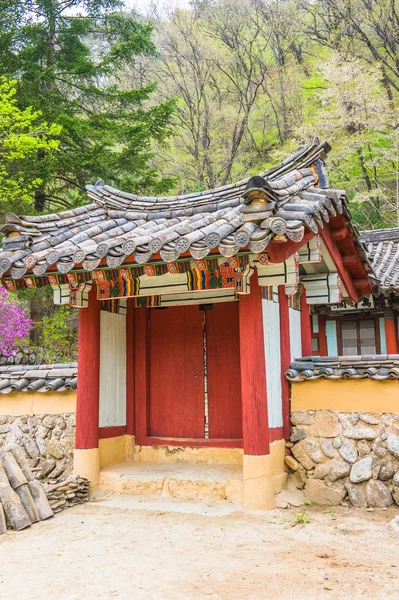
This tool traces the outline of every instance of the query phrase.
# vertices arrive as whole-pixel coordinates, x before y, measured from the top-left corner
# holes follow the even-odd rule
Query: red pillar
[[[396,329],[394,316],[394,312],[390,309],[385,309],[384,314],[384,321],[386,341],[387,354],[398,354],[398,341]]]
[[[135,329],[134,334],[135,338],[134,357],[134,372],[135,416],[135,427],[136,443],[145,443],[145,439],[148,435],[148,424],[149,376],[149,308],[138,308],[135,317]]]
[[[283,434],[285,439],[289,439],[290,435],[290,386],[284,374],[287,369],[289,368],[291,360],[290,342],[289,313],[288,298],[285,292],[285,285],[280,285],[278,289],[280,324],[280,346],[281,368],[282,400]]]
[[[134,393],[134,322],[135,314],[134,299],[130,298],[127,302],[126,329],[126,433],[129,435],[135,435]]]
[[[306,292],[304,287],[300,296],[301,322],[301,331],[302,353],[303,357],[312,355],[311,328],[311,318],[309,306],[306,301]]]
[[[269,439],[266,382],[266,371],[264,346],[261,291],[258,282],[256,269],[251,278],[250,287],[251,291],[249,295],[241,295],[239,301],[240,360],[243,428],[243,441],[244,455],[266,455],[270,453]]]
[[[324,316],[319,314],[318,318],[319,330],[319,355],[322,356],[327,356],[328,354],[327,344],[326,331],[326,320]]]
[[[78,374],[76,420],[76,432],[75,449],[90,449],[98,447],[99,431],[99,380],[100,358],[100,303],[96,298],[95,284],[89,294],[89,303],[87,308],[79,309],[78,336]]]

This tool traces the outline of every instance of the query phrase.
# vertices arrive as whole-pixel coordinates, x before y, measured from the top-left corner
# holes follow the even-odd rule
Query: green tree
[[[16,96],[16,81],[10,81],[4,77],[0,77],[0,216],[8,210],[23,210],[29,207],[32,190],[41,185],[41,177],[31,171],[31,162],[36,156],[38,152],[44,152],[51,158],[59,143],[54,137],[60,134],[61,127],[54,125],[49,126],[42,120],[40,111],[33,111],[30,107],[20,111],[17,105]]]
[[[39,211],[60,206],[64,208],[80,202],[85,184],[100,178],[112,184],[143,193],[163,193],[170,185],[170,179],[159,180],[151,162],[153,141],[163,144],[170,133],[169,122],[174,104],[170,99],[158,105],[150,101],[155,88],[154,84],[140,85],[132,78],[120,85],[121,77],[125,69],[134,65],[138,57],[155,56],[156,50],[151,38],[152,26],[116,11],[120,6],[120,0],[11,0],[0,7],[0,74],[18,79],[18,103],[22,110],[30,106],[35,110],[41,110],[45,119],[62,127],[58,137],[60,143],[57,153],[50,153],[44,148],[40,148],[30,166],[35,175],[34,192],[34,208]]]
[[[40,347],[43,349],[47,362],[52,363],[56,361],[63,362],[73,361],[77,359],[77,346],[76,342],[77,336],[77,309],[73,309],[63,306],[56,309],[51,316],[44,316],[40,325],[42,330],[41,335],[38,341]]]

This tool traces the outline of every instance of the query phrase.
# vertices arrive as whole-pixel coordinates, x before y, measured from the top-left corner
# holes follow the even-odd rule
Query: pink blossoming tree
[[[10,299],[6,289],[0,285],[0,351],[6,356],[10,356],[16,353],[15,344],[19,341],[26,337],[33,323],[24,313],[23,309],[16,303]]]

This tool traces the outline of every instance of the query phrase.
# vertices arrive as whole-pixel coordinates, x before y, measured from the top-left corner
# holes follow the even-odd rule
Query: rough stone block
[[[338,450],[343,459],[352,464],[356,462],[357,458],[357,449],[354,442],[348,439],[343,439],[341,444]]]
[[[286,455],[284,459],[285,464],[292,470],[295,471],[299,468],[300,464],[299,463],[293,456],[289,455]]]
[[[314,421],[314,415],[312,414],[308,411],[295,411],[291,413],[291,423],[294,425],[311,425]]]
[[[307,478],[305,469],[301,466],[298,470],[293,473],[292,472],[291,478],[295,486],[299,489],[303,489],[305,486]]]
[[[397,458],[399,458],[399,436],[394,434],[392,434],[388,436],[387,441],[387,448],[390,453]]]
[[[349,475],[351,468],[350,464],[343,460],[334,460],[329,475],[329,479],[333,482],[343,478]]]
[[[369,440],[373,440],[378,437],[378,432],[370,427],[354,427],[344,431],[343,435],[348,438],[358,440],[364,439]]]
[[[338,506],[346,496],[346,491],[343,487],[333,486],[328,486],[320,480],[315,479],[311,479],[307,481],[305,488],[305,497],[307,501],[310,501],[314,504],[324,506]]]
[[[294,456],[301,465],[307,470],[314,468],[316,464],[309,456],[304,447],[303,441],[300,442],[293,446],[291,450]]]
[[[370,479],[367,484],[366,490],[366,494],[368,506],[373,507],[382,507],[380,508],[389,507],[393,503],[393,499],[390,491],[386,484],[380,481],[376,480]]]
[[[326,411],[317,411],[315,415],[314,422],[309,431],[309,435],[311,435],[326,438],[333,438],[340,434],[340,430],[338,417],[336,414]]]
[[[302,441],[305,451],[312,460],[316,463],[321,463],[325,461],[325,457],[321,451],[319,441],[315,439],[307,438]]]
[[[359,508],[363,508],[367,507],[366,488],[366,483],[354,484],[350,482],[346,482],[345,486],[348,492],[348,496],[351,503],[354,507]]]
[[[375,425],[379,424],[380,422],[380,418],[378,418],[375,414],[369,413],[359,413],[359,418],[364,422],[368,424]]]
[[[290,439],[291,442],[295,442],[303,439],[306,438],[307,434],[307,429],[302,427],[294,427],[292,430],[291,434]]]
[[[359,483],[363,481],[366,481],[370,479],[372,475],[372,457],[368,456],[356,462],[352,467],[350,473],[350,481],[353,483]]]
[[[325,439],[321,439],[320,442],[321,449],[325,456],[331,459],[335,457],[335,454],[333,445],[330,440]]]
[[[362,457],[366,456],[370,454],[370,447],[367,441],[365,440],[360,440],[357,445],[357,448],[359,456]]]
[[[332,466],[332,462],[328,460],[328,462],[320,464],[317,465],[312,476],[316,479],[323,479],[327,476],[328,476],[331,470]]]

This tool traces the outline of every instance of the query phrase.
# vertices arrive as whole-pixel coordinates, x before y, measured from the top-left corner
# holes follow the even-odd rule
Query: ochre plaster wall
[[[380,381],[365,379],[363,380],[339,380],[335,381],[321,380],[296,383],[291,384],[291,412],[303,410],[333,410],[337,412],[359,412],[386,413],[399,413],[399,381]]]
[[[105,467],[121,463],[132,459],[134,451],[134,436],[128,435],[125,435],[116,437],[100,439],[99,442],[99,452],[100,468],[105,468]]]
[[[63,413],[74,413],[76,410],[76,392],[71,390],[63,392],[48,392],[44,393],[36,392],[12,392],[6,395],[0,394],[0,415],[19,416],[24,415],[28,415],[32,416],[41,414],[56,415]]]
[[[273,489],[274,493],[279,493],[283,488],[286,482],[287,474],[284,467],[285,449],[285,440],[280,440],[270,443],[270,452],[272,464],[272,481]]]

